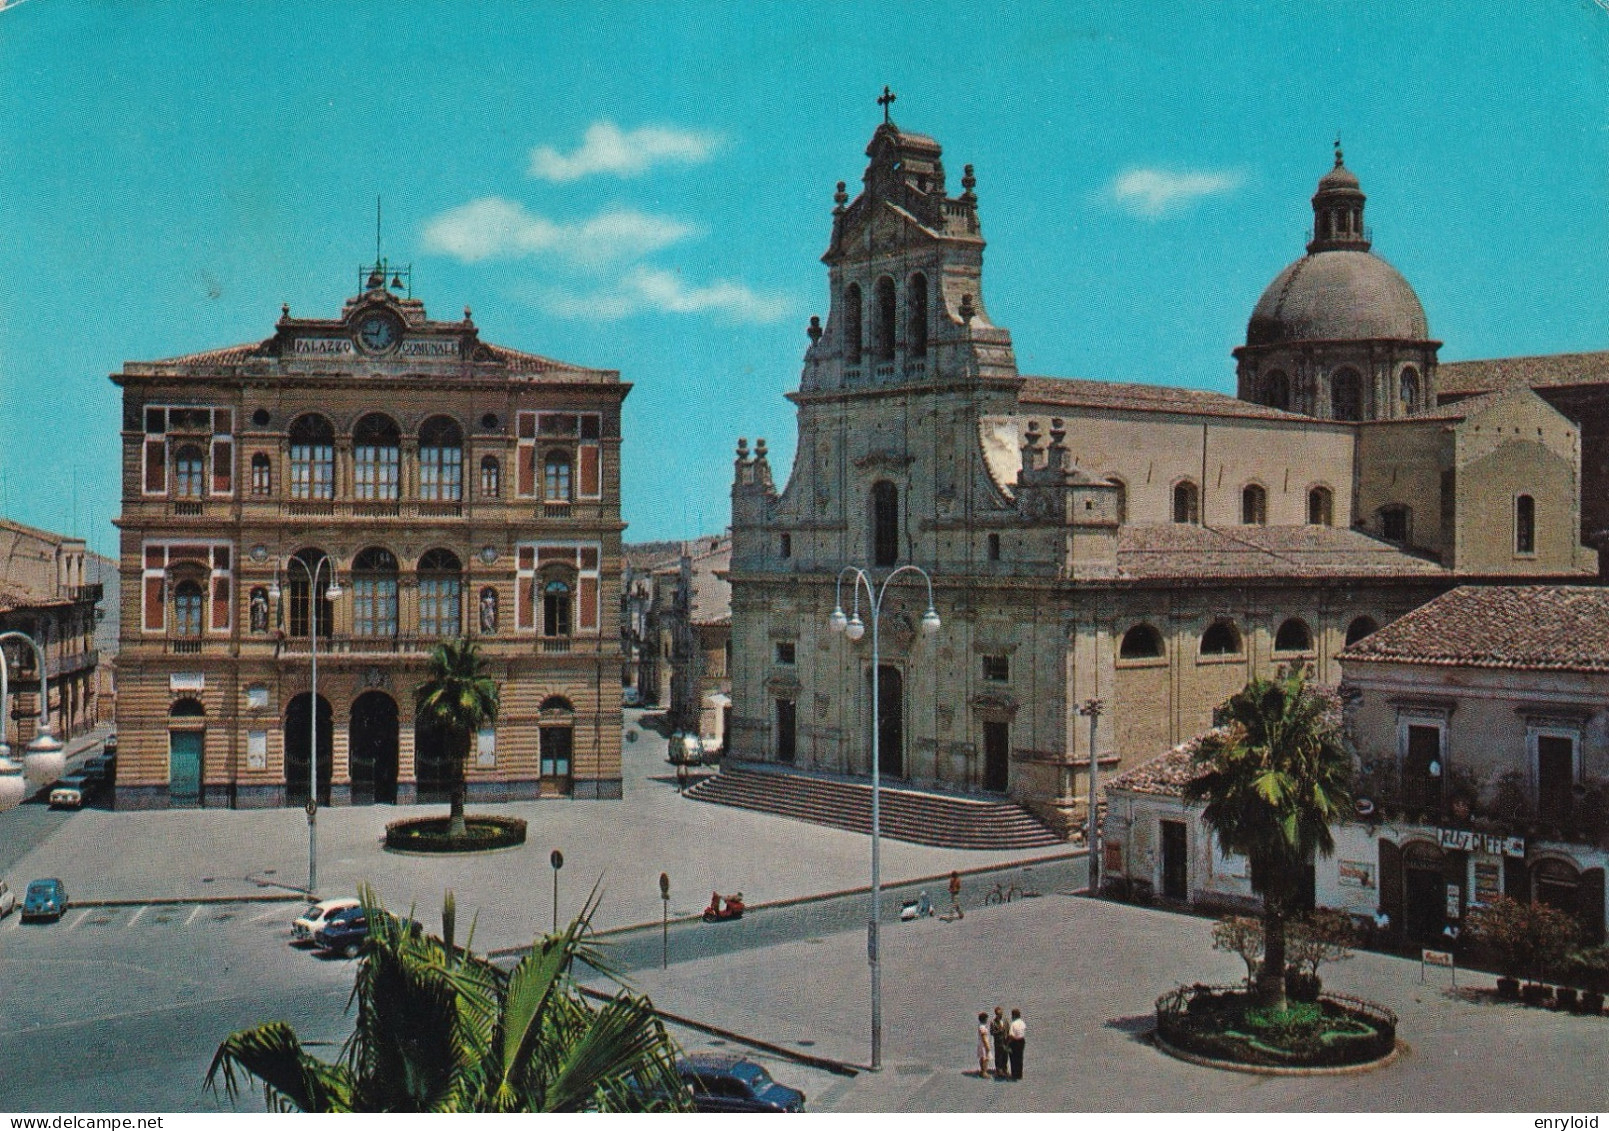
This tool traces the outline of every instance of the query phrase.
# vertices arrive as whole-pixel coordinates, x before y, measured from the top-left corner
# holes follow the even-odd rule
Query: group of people
[[[1017,1080],[1022,1080],[1026,1030],[1020,1009],[1011,1009],[1009,1022],[1002,1007],[996,1006],[992,1020],[987,1012],[978,1014],[977,1053],[980,1077]]]

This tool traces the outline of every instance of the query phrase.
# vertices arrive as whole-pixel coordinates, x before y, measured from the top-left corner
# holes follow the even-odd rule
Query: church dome
[[[1413,288],[1393,266],[1368,251],[1335,249],[1312,252],[1288,266],[1271,283],[1257,303],[1248,323],[1246,345],[1253,346],[1302,341],[1341,341],[1375,339],[1422,341],[1429,338],[1428,321]]]

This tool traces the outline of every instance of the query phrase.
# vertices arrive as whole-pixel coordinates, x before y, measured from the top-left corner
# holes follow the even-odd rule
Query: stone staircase
[[[948,848],[1018,850],[1064,845],[1065,841],[1021,806],[1007,801],[983,800],[883,786],[881,792],[881,836],[923,845]],[[836,828],[869,834],[871,826],[871,787],[865,781],[813,775],[795,771],[728,764],[716,775],[688,789],[687,796],[696,800],[743,808]]]

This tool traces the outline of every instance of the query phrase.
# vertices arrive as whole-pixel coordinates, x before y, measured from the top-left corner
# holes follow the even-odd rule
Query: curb
[[[838,1075],[852,1078],[858,1076],[864,1068],[828,1058],[795,1050],[717,1026],[685,1017],[654,1007],[653,1013],[663,1021],[749,1046],[802,1064]],[[615,996],[586,986],[578,986],[582,993],[597,1000],[609,1001]]]
[[[192,905],[214,905],[256,903],[306,903],[309,897],[305,893],[298,892],[279,895],[251,895],[204,897],[169,897],[91,900],[71,900],[68,908],[116,908],[120,907]]]
[[[1255,1065],[1212,1058],[1186,1051],[1171,1045],[1154,1029],[1150,1036],[1153,1045],[1165,1054],[1181,1061],[1205,1067],[1254,1075],[1297,1077],[1327,1077],[1356,1075],[1386,1067],[1394,1063],[1409,1051],[1407,1043],[1398,1038],[1389,1053],[1379,1059],[1355,1065],[1300,1067],[1291,1066]]]

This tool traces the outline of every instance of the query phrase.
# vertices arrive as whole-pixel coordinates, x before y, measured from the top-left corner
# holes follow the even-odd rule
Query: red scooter
[[[723,898],[719,893],[714,892],[710,903],[703,912],[703,919],[707,922],[716,922],[741,919],[745,909],[742,893],[736,893],[732,896]]]

